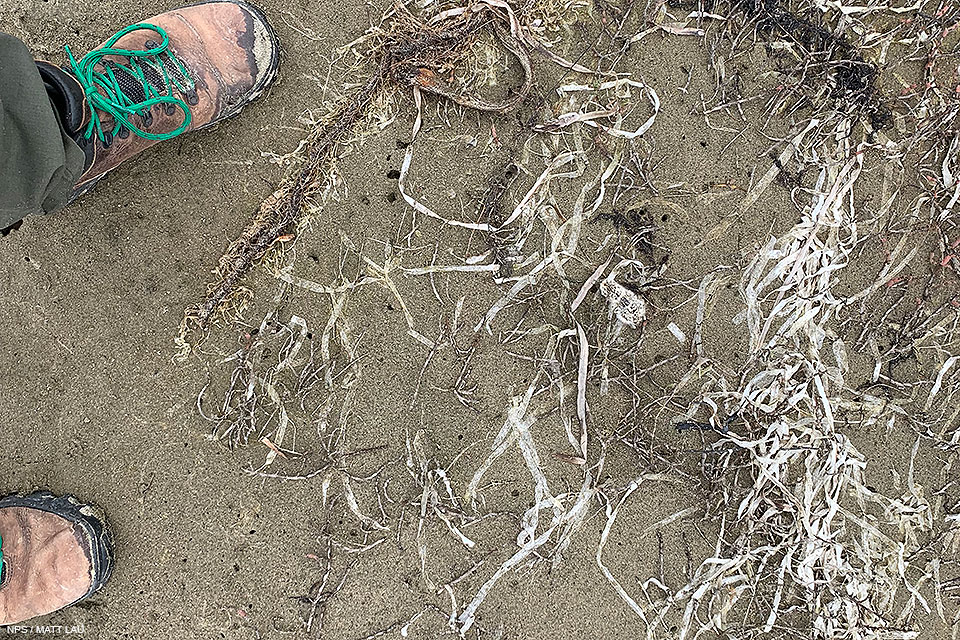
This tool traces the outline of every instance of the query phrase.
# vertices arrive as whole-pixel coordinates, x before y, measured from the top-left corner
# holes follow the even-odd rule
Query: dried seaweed
[[[915,47],[912,60],[940,60],[954,6],[893,7],[870,0],[862,5],[770,2],[697,3],[684,20],[663,3],[649,3],[636,36],[628,33],[631,7],[598,6],[606,48],[596,46],[596,61],[611,67],[582,81],[560,80],[549,96],[557,101],[525,127],[523,147],[495,156],[470,221],[431,206],[408,179],[424,120],[423,91],[475,109],[477,100],[459,101],[416,61],[382,84],[413,86],[417,117],[400,173],[400,193],[416,216],[375,259],[342,237],[358,264],[358,277],[323,286],[283,268],[279,280],[331,299],[332,310],[318,364],[325,382],[311,392],[325,398],[344,360],[330,355],[331,339],[356,363],[355,342],[346,336],[345,299],[375,285],[386,291],[423,362],[408,407],[428,411],[422,390],[451,395],[481,416],[483,386],[504,386],[501,380],[479,380],[483,353],[519,363],[522,377],[503,391],[500,418],[487,437],[452,452],[432,446],[430,426],[408,430],[402,457],[361,476],[345,469],[342,449],[332,445],[325,457],[323,503],[333,491],[365,537],[344,549],[356,554],[409,532],[412,586],[425,602],[367,637],[406,632],[430,612],[461,637],[497,635],[480,612],[514,572],[545,565],[557,571],[570,554],[583,552],[584,529],[600,539],[591,552],[610,594],[635,615],[643,637],[663,639],[792,637],[842,640],[918,638],[922,627],[960,629],[960,589],[954,576],[960,544],[957,456],[960,452],[960,298],[958,294],[959,98],[936,84],[884,97],[878,88],[885,46]],[[679,211],[690,226],[699,220],[685,205],[706,202],[703,190],[656,175],[651,149],[658,142],[660,104],[677,96],[615,71],[625,46],[648,37],[703,38],[716,74],[716,96],[701,99],[706,127],[739,138],[743,131],[724,127],[731,120],[753,125],[771,141],[746,180],[725,190],[733,213],[689,243],[704,248],[703,264],[677,264],[650,216],[653,206]],[[759,36],[776,50],[809,53],[753,97],[726,71],[749,41]],[[217,430],[266,436],[272,462],[297,454],[278,435],[283,420],[267,384],[244,396],[262,367],[240,361],[230,407],[254,400],[272,411],[268,429],[244,430],[233,414]],[[779,194],[786,204],[767,233],[755,233],[729,265],[713,255],[712,244]],[[877,469],[858,438],[870,428],[897,435],[913,444],[902,467]],[[492,2],[476,16],[500,10],[494,24],[527,50],[541,47],[502,3]],[[428,287],[442,308],[432,333],[423,328],[426,303],[412,293],[411,280]],[[289,318],[280,362],[298,362],[300,325]],[[614,555],[620,543],[656,545],[657,563]],[[428,26],[470,25],[467,8],[439,10]],[[664,540],[673,536],[686,564],[671,575],[665,570]],[[917,469],[947,458],[940,489],[925,484]],[[321,587],[310,592],[310,621],[334,582],[327,563]],[[647,513],[652,493],[685,496],[654,517]],[[447,231],[425,247],[409,242],[428,224]],[[430,57],[455,66],[459,48],[437,44]],[[486,536],[483,523],[505,517],[511,536]],[[886,102],[897,108],[897,128],[876,131],[887,123]],[[588,74],[587,60],[560,61],[565,69]],[[643,524],[629,527],[626,511],[643,510]],[[495,296],[469,316],[479,291]],[[461,256],[477,234],[482,255]],[[691,552],[687,534],[696,532],[704,548]],[[916,18],[889,26],[901,10]],[[635,465],[607,460],[628,452]],[[451,556],[465,564],[450,574]],[[437,381],[438,360],[450,367]],[[764,118],[743,110],[758,104]],[[631,580],[618,572],[629,562]]]

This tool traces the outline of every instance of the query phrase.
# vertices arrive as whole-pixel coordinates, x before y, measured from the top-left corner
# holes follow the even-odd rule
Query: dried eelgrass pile
[[[861,296],[837,297],[832,289],[860,240],[854,191],[863,166],[862,144],[853,145],[850,120],[841,120],[832,142],[807,148],[808,159],[820,166],[812,196],[800,222],[783,237],[769,240],[742,274],[741,293],[747,306],[737,319],[750,336],[747,368],[732,380],[722,364],[703,357],[675,392],[695,383],[697,390],[686,417],[705,416],[710,432],[707,454],[720,461],[714,471],[724,488],[721,537],[714,556],[701,563],[689,584],[672,593],[661,593],[643,608],[654,630],[675,610],[682,621],[680,638],[709,630],[734,630],[744,637],[762,637],[775,631],[819,638],[916,637],[915,623],[934,610],[919,588],[935,578],[933,565],[946,550],[933,534],[942,530],[942,515],[928,500],[910,468],[902,495],[886,496],[871,487],[865,474],[867,462],[840,426],[849,421],[841,418],[860,395],[845,385],[849,358],[844,340],[832,330],[838,317]],[[890,271],[884,270],[878,283],[884,284]],[[887,265],[894,272],[904,265]]]
[[[603,25],[592,65],[548,54],[573,74],[550,89],[551,110],[543,109],[507,163],[493,167],[472,219],[454,217],[420,198],[409,181],[424,116],[421,90],[437,89],[422,65],[404,66],[419,111],[400,172],[400,193],[412,212],[405,238],[427,223],[485,238],[485,251],[452,262],[437,247],[429,264],[407,265],[423,252],[403,243],[386,248],[381,262],[347,237],[342,244],[361,266],[356,275],[323,285],[294,275],[291,264],[277,272],[283,286],[313,292],[331,303],[320,359],[302,352],[306,328],[294,319],[276,326],[285,343],[274,363],[237,353],[236,377],[216,422],[218,434],[238,442],[255,437],[270,449],[268,464],[295,452],[282,443],[291,419],[284,403],[315,394],[306,424],[325,421],[335,393],[351,390],[363,367],[343,301],[376,285],[397,300],[411,338],[426,351],[417,394],[437,354],[450,351],[462,365],[447,391],[468,408],[477,402],[474,357],[484,347],[514,358],[526,346],[527,383],[510,391],[502,426],[482,447],[480,463],[464,469],[459,454],[430,450],[424,429],[408,434],[401,479],[386,465],[362,477],[349,472],[342,447],[324,431],[327,466],[322,467],[324,506],[334,478],[342,484],[343,503],[365,532],[362,544],[333,544],[353,557],[413,527],[425,606],[369,637],[439,620],[459,635],[497,633],[476,616],[507,575],[546,564],[558,568],[591,534],[599,538],[593,553],[600,574],[653,638],[922,638],[922,632],[960,634],[960,477],[955,468],[960,447],[959,250],[954,210],[960,195],[960,91],[944,86],[945,60],[957,61],[957,8],[924,0],[908,7],[745,0],[696,4],[681,11],[662,4],[592,7]],[[746,127],[786,126],[790,134],[776,137],[730,217],[702,240],[707,247],[755,209],[768,189],[788,189],[796,222],[777,235],[757,238],[741,264],[718,265],[694,280],[676,279],[645,208],[652,203],[681,211],[675,176],[656,176],[654,134],[665,94],[618,67],[625,47],[655,37],[703,37],[717,92],[701,98],[704,126],[729,132],[733,145]],[[614,540],[663,539],[684,522],[700,523],[709,554],[693,559],[679,579],[636,558],[643,581],[618,576]],[[498,290],[498,300],[477,318],[465,318],[465,289],[434,339],[404,292],[404,280],[428,278],[438,301],[436,278],[465,273]],[[506,488],[491,479],[518,452],[532,505],[515,514],[516,540],[480,555],[484,522],[501,517]],[[857,430],[879,425],[891,433],[907,433],[912,447],[905,467],[885,474],[856,447]],[[622,512],[646,494],[696,488],[703,498],[637,530],[623,530]],[[501,41],[508,51],[537,49],[544,41],[504,3],[489,2],[473,16],[497,12]],[[732,62],[759,41],[777,65],[756,95],[744,95]],[[730,343],[742,338],[747,349],[734,368],[703,339],[708,324],[733,321],[723,327]],[[451,536],[470,569],[455,576],[443,576],[437,536]],[[306,624],[313,633],[323,608],[344,582],[315,592]],[[948,460],[936,486],[923,485],[918,469],[939,454]],[[739,314],[719,317],[713,308],[738,278]],[[293,181],[266,211],[276,224],[302,215],[275,205],[297,191]],[[607,464],[612,451],[634,450],[639,464],[628,473]],[[472,14],[468,9],[438,9],[427,25]],[[848,275],[879,248],[867,280]],[[607,402],[621,413],[616,425],[595,418]],[[680,300],[667,309],[654,303],[655,294],[668,291]],[[290,393],[269,405],[284,370]],[[764,121],[750,122],[744,107],[760,104]],[[544,449],[547,435],[561,435],[565,449]],[[614,221],[616,232],[593,233],[597,220]],[[478,108],[443,89],[432,91],[469,108]],[[271,409],[250,420],[258,396]],[[672,441],[653,426],[665,422],[675,427]],[[356,487],[362,482],[375,487],[366,499]],[[673,354],[652,340],[675,340]],[[335,429],[349,429],[348,409]],[[335,337],[341,356],[329,354]]]

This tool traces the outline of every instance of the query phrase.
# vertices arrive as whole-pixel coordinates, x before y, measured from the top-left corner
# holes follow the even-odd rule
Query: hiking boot
[[[50,613],[83,600],[99,590],[110,576],[113,563],[113,544],[111,535],[98,508],[80,503],[71,496],[55,496],[47,491],[25,495],[12,495],[0,499],[0,626],[16,624],[32,618]]]
[[[235,115],[264,92],[276,78],[281,54],[277,37],[260,10],[239,0],[215,0],[165,12],[144,22],[122,29],[97,49],[78,60],[66,46],[70,65],[61,69],[44,62],[36,63],[66,132],[75,139],[86,155],[86,165],[73,197],[83,194],[112,169],[157,143],[191,131],[206,128]]]

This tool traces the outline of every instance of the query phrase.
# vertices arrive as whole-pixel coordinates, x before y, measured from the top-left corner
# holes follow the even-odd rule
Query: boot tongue
[[[134,104],[144,102],[148,96],[143,82],[128,69],[109,61],[104,61],[105,66],[109,68],[117,80],[121,92]],[[161,73],[151,66],[143,65],[141,69],[147,82],[156,94],[163,95],[167,94],[167,88]]]

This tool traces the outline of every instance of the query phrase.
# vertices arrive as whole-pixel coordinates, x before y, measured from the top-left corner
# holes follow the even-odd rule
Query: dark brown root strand
[[[305,217],[308,200],[322,190],[338,145],[350,137],[385,88],[389,86],[414,86],[472,109],[504,113],[516,107],[528,93],[532,84],[532,69],[525,48],[499,23],[503,18],[489,10],[482,10],[447,20],[445,28],[423,24],[402,10],[391,26],[391,31],[371,55],[377,60],[375,69],[367,81],[342,108],[330,124],[313,132],[307,142],[307,157],[299,172],[287,178],[275,192],[262,203],[257,213],[223,255],[215,272],[216,279],[208,287],[206,298],[202,303],[187,310],[181,327],[180,340],[186,345],[192,332],[196,330],[200,340],[216,318],[230,307],[249,272],[283,240],[294,238]],[[512,96],[500,103],[491,103],[477,97],[464,96],[440,84],[434,71],[446,68],[460,60],[475,37],[484,28],[491,28],[504,47],[518,59],[524,71],[524,83]]]
[[[488,185],[480,200],[479,219],[495,229],[488,234],[488,246],[493,253],[494,261],[500,266],[499,277],[504,278],[512,276],[517,262],[522,256],[517,248],[518,232],[516,228],[500,228],[509,214],[504,205],[511,187],[519,176],[519,168],[511,160],[492,173],[487,180]]]
[[[892,113],[889,107],[883,103],[881,94],[876,85],[879,76],[877,66],[865,61],[855,48],[845,37],[836,35],[827,28],[781,7],[783,0],[737,0],[737,4],[747,15],[756,19],[759,33],[767,37],[784,34],[802,46],[810,55],[824,55],[832,62],[833,77],[830,97],[837,102],[846,102],[862,109],[873,130],[879,130],[887,126],[892,120]]]

